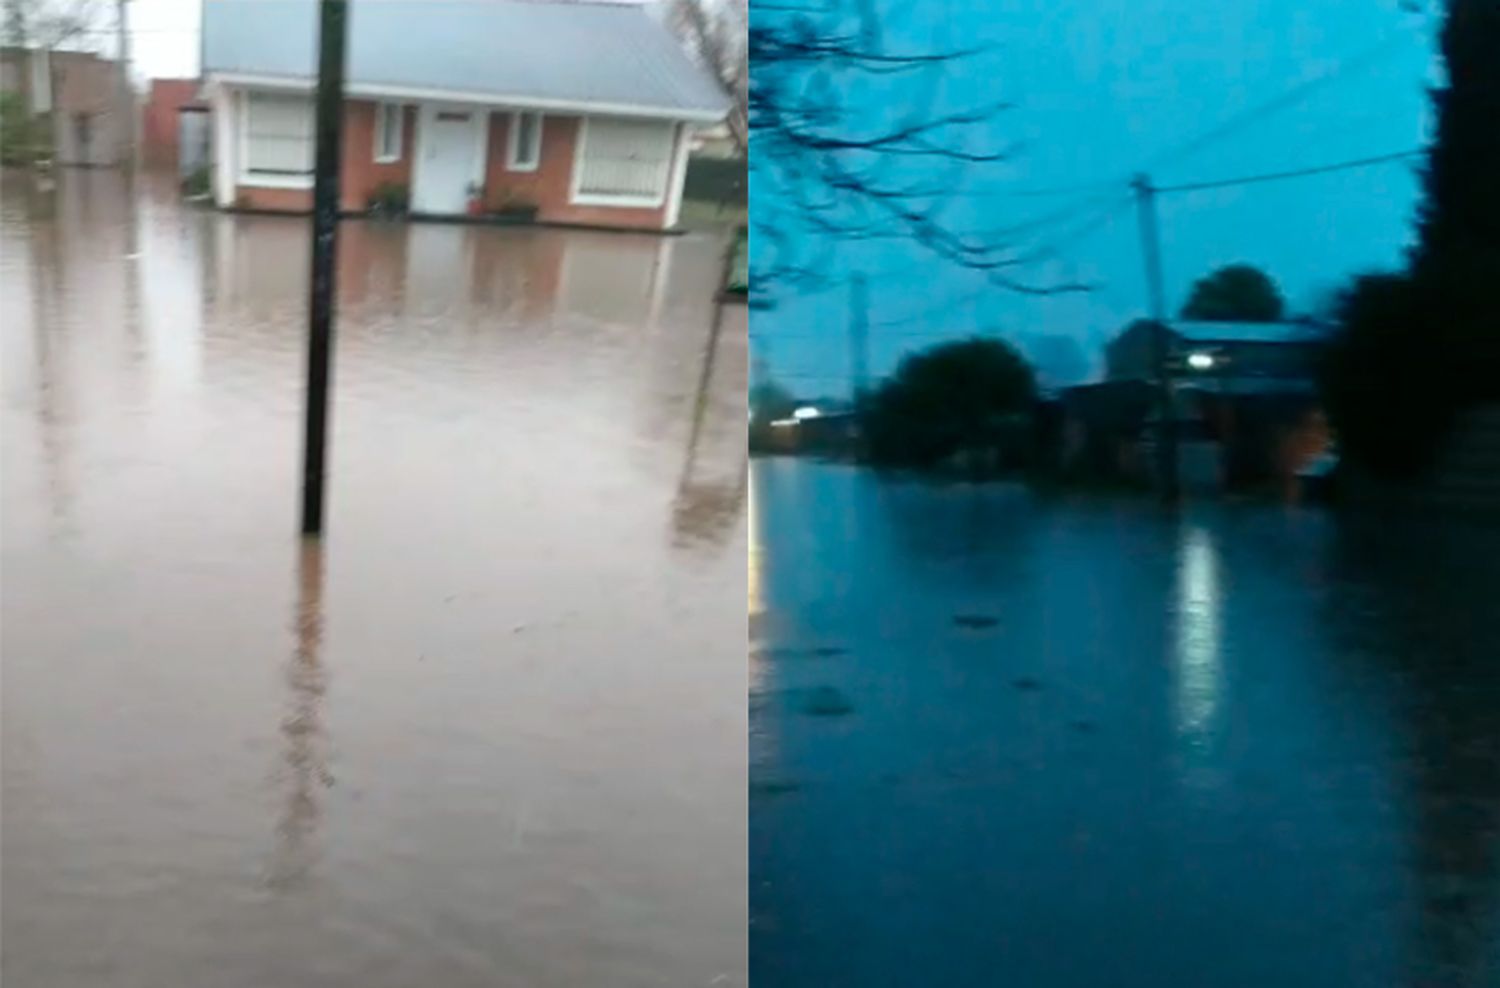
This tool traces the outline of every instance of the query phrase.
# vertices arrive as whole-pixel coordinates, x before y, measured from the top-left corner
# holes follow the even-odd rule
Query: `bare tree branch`
[[[824,278],[800,275],[799,243],[787,224],[798,224],[815,238],[838,242],[882,240],[914,241],[950,263],[983,273],[990,282],[1009,291],[1041,295],[1087,290],[1080,283],[1036,284],[1019,276],[1017,270],[1046,256],[1008,237],[977,234],[957,230],[941,217],[959,183],[957,174],[934,183],[930,164],[919,178],[899,176],[902,162],[939,161],[960,168],[1005,162],[1016,153],[1016,146],[985,146],[992,122],[1012,106],[1002,102],[952,110],[933,110],[934,92],[890,94],[908,78],[919,86],[957,63],[989,51],[982,46],[933,51],[897,51],[884,46],[873,0],[823,0],[822,5],[756,2],[748,35],[748,54],[755,71],[750,83],[748,106],[750,133],[757,147],[751,166],[768,191],[752,215],[761,257],[751,283],[763,292],[772,290],[776,278],[788,285],[819,284]],[[912,106],[900,122],[871,127],[873,100],[860,92],[861,80],[881,80],[887,88],[879,91],[887,104]],[[761,203],[775,200],[777,209],[762,208]]]
[[[748,25],[748,0],[671,0],[666,14],[668,25],[708,69],[732,103],[726,124],[742,158],[748,154],[748,101],[750,82],[748,54],[745,38]]]

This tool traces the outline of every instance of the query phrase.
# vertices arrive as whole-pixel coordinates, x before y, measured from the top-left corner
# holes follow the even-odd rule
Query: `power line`
[[[1355,68],[1374,63],[1398,49],[1397,43],[1408,37],[1404,32],[1394,32],[1363,51],[1341,60],[1328,71],[1308,77],[1280,94],[1231,116],[1198,137],[1158,153],[1148,160],[1141,170],[1159,169],[1167,160],[1183,158],[1217,142],[1247,126],[1297,103],[1316,90],[1330,84]]]
[[[1407,36],[1397,31],[1355,54],[1342,59],[1327,71],[1305,78],[1287,90],[1231,116],[1199,135],[1152,155],[1143,165],[1116,180],[1072,186],[1072,192],[1085,193],[1098,189],[1099,195],[1086,195],[1070,207],[1062,207],[1004,230],[992,231],[1002,235],[1045,228],[1060,222],[1065,223],[1104,204],[1109,189],[1126,186],[1136,172],[1159,167],[1168,161],[1185,157],[1212,145],[1256,122],[1299,102],[1315,91],[1332,83],[1356,68],[1373,64],[1398,49],[1398,43]],[[1067,186],[1053,189],[1022,190],[1021,197],[1065,196],[1071,194]]]
[[[1265,173],[1228,179],[1187,183],[1156,187],[1158,193],[1180,193],[1284,180],[1351,169],[1404,160],[1424,155],[1427,149],[1415,149],[1322,165],[1277,172]]]

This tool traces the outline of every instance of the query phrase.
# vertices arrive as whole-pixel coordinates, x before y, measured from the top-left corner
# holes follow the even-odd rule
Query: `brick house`
[[[660,230],[676,227],[693,131],[722,121],[729,104],[716,85],[691,62],[664,28],[638,5],[500,0],[435,4],[420,0],[350,0],[342,158],[341,207],[361,212],[381,187],[403,188],[416,215],[462,215],[476,199],[485,211],[529,207],[540,221]],[[218,206],[298,212],[310,209],[313,159],[313,89],[316,71],[317,0],[203,0],[203,85],[213,112],[214,194]]]
[[[178,167],[181,152],[182,114],[208,109],[197,98],[199,87],[198,80],[190,78],[151,79],[141,118],[141,152],[144,163],[157,167]]]

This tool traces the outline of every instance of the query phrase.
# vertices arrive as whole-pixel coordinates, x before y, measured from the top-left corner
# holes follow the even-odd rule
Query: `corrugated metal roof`
[[[628,106],[666,116],[723,115],[728,102],[711,78],[695,66],[663,26],[638,5],[512,0],[350,0],[346,81],[349,86],[440,90],[539,102]],[[203,18],[203,74],[248,74],[310,80],[316,69],[317,0],[205,0]]]
[[[1326,339],[1326,332],[1317,326],[1299,322],[1219,322],[1183,320],[1171,322],[1171,327],[1182,339],[1193,342],[1284,343],[1319,343]]]

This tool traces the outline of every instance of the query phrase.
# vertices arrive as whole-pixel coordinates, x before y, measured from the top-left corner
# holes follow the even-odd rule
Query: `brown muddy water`
[[[296,538],[308,235],[305,219],[221,215],[177,204],[168,182],[129,187],[118,174],[78,172],[47,196],[6,175],[0,260],[3,327],[3,979],[7,988],[345,986],[744,985],[746,960],[745,621],[745,311],[733,310],[703,389],[718,239],[353,222],[342,226],[328,534],[321,549]]]

